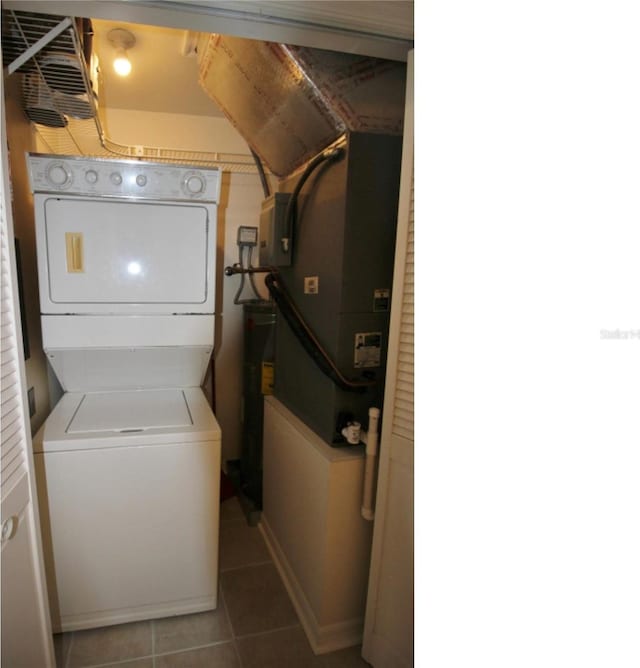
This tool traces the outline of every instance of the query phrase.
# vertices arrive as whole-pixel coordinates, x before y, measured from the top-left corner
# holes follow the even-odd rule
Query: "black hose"
[[[300,314],[277,273],[269,273],[265,279],[265,284],[286,321],[294,334],[320,370],[328,377],[342,390],[362,393],[375,384],[375,380],[352,381],[345,378],[330,358]]]
[[[297,212],[297,202],[298,196],[302,188],[309,177],[318,166],[328,160],[334,161],[343,155],[344,150],[338,147],[331,150],[324,151],[309,162],[295,186],[287,205],[284,218],[285,224],[285,235],[289,240],[289,247],[293,249],[293,237]]]
[[[251,153],[254,159],[262,185],[265,199],[269,197],[271,193],[264,169],[260,158],[254,150],[250,148]]]

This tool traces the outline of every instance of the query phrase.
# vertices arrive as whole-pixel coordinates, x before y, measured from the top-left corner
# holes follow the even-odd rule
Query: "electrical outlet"
[[[304,277],[304,294],[318,294],[319,290],[319,280],[318,276],[311,276],[309,277]]]

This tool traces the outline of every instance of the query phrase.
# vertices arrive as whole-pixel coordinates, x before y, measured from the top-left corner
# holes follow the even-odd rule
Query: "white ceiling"
[[[108,108],[127,109],[194,115],[217,116],[223,115],[215,104],[204,92],[198,84],[198,65],[196,56],[182,56],[183,45],[188,31],[162,27],[111,21],[93,20],[94,38],[94,50],[99,58],[102,86],[99,92],[101,105]],[[129,76],[122,77],[114,73],[112,66],[115,50],[107,38],[108,32],[114,28],[125,28],[135,36],[136,44],[128,53],[133,68]]]

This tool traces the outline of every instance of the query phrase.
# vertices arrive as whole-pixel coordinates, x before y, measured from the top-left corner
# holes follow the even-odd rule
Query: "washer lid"
[[[220,448],[221,436],[220,427],[202,390],[194,387],[175,387],[161,389],[109,391],[80,393],[68,392],[63,395],[41,428],[32,438],[35,453],[75,452],[95,449],[146,446],[179,445],[190,443],[217,443],[216,447]]]
[[[99,392],[85,394],[65,431],[69,434],[81,434],[110,431],[123,433],[144,431],[150,429],[180,428],[193,426],[193,421],[183,389],[166,389],[135,391]]]

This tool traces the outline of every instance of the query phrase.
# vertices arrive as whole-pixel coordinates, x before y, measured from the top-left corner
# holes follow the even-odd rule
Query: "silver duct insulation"
[[[201,85],[272,172],[279,176],[287,176],[325,149],[347,131],[401,135],[403,122],[406,63],[219,35],[203,35],[198,43],[199,79]]]

